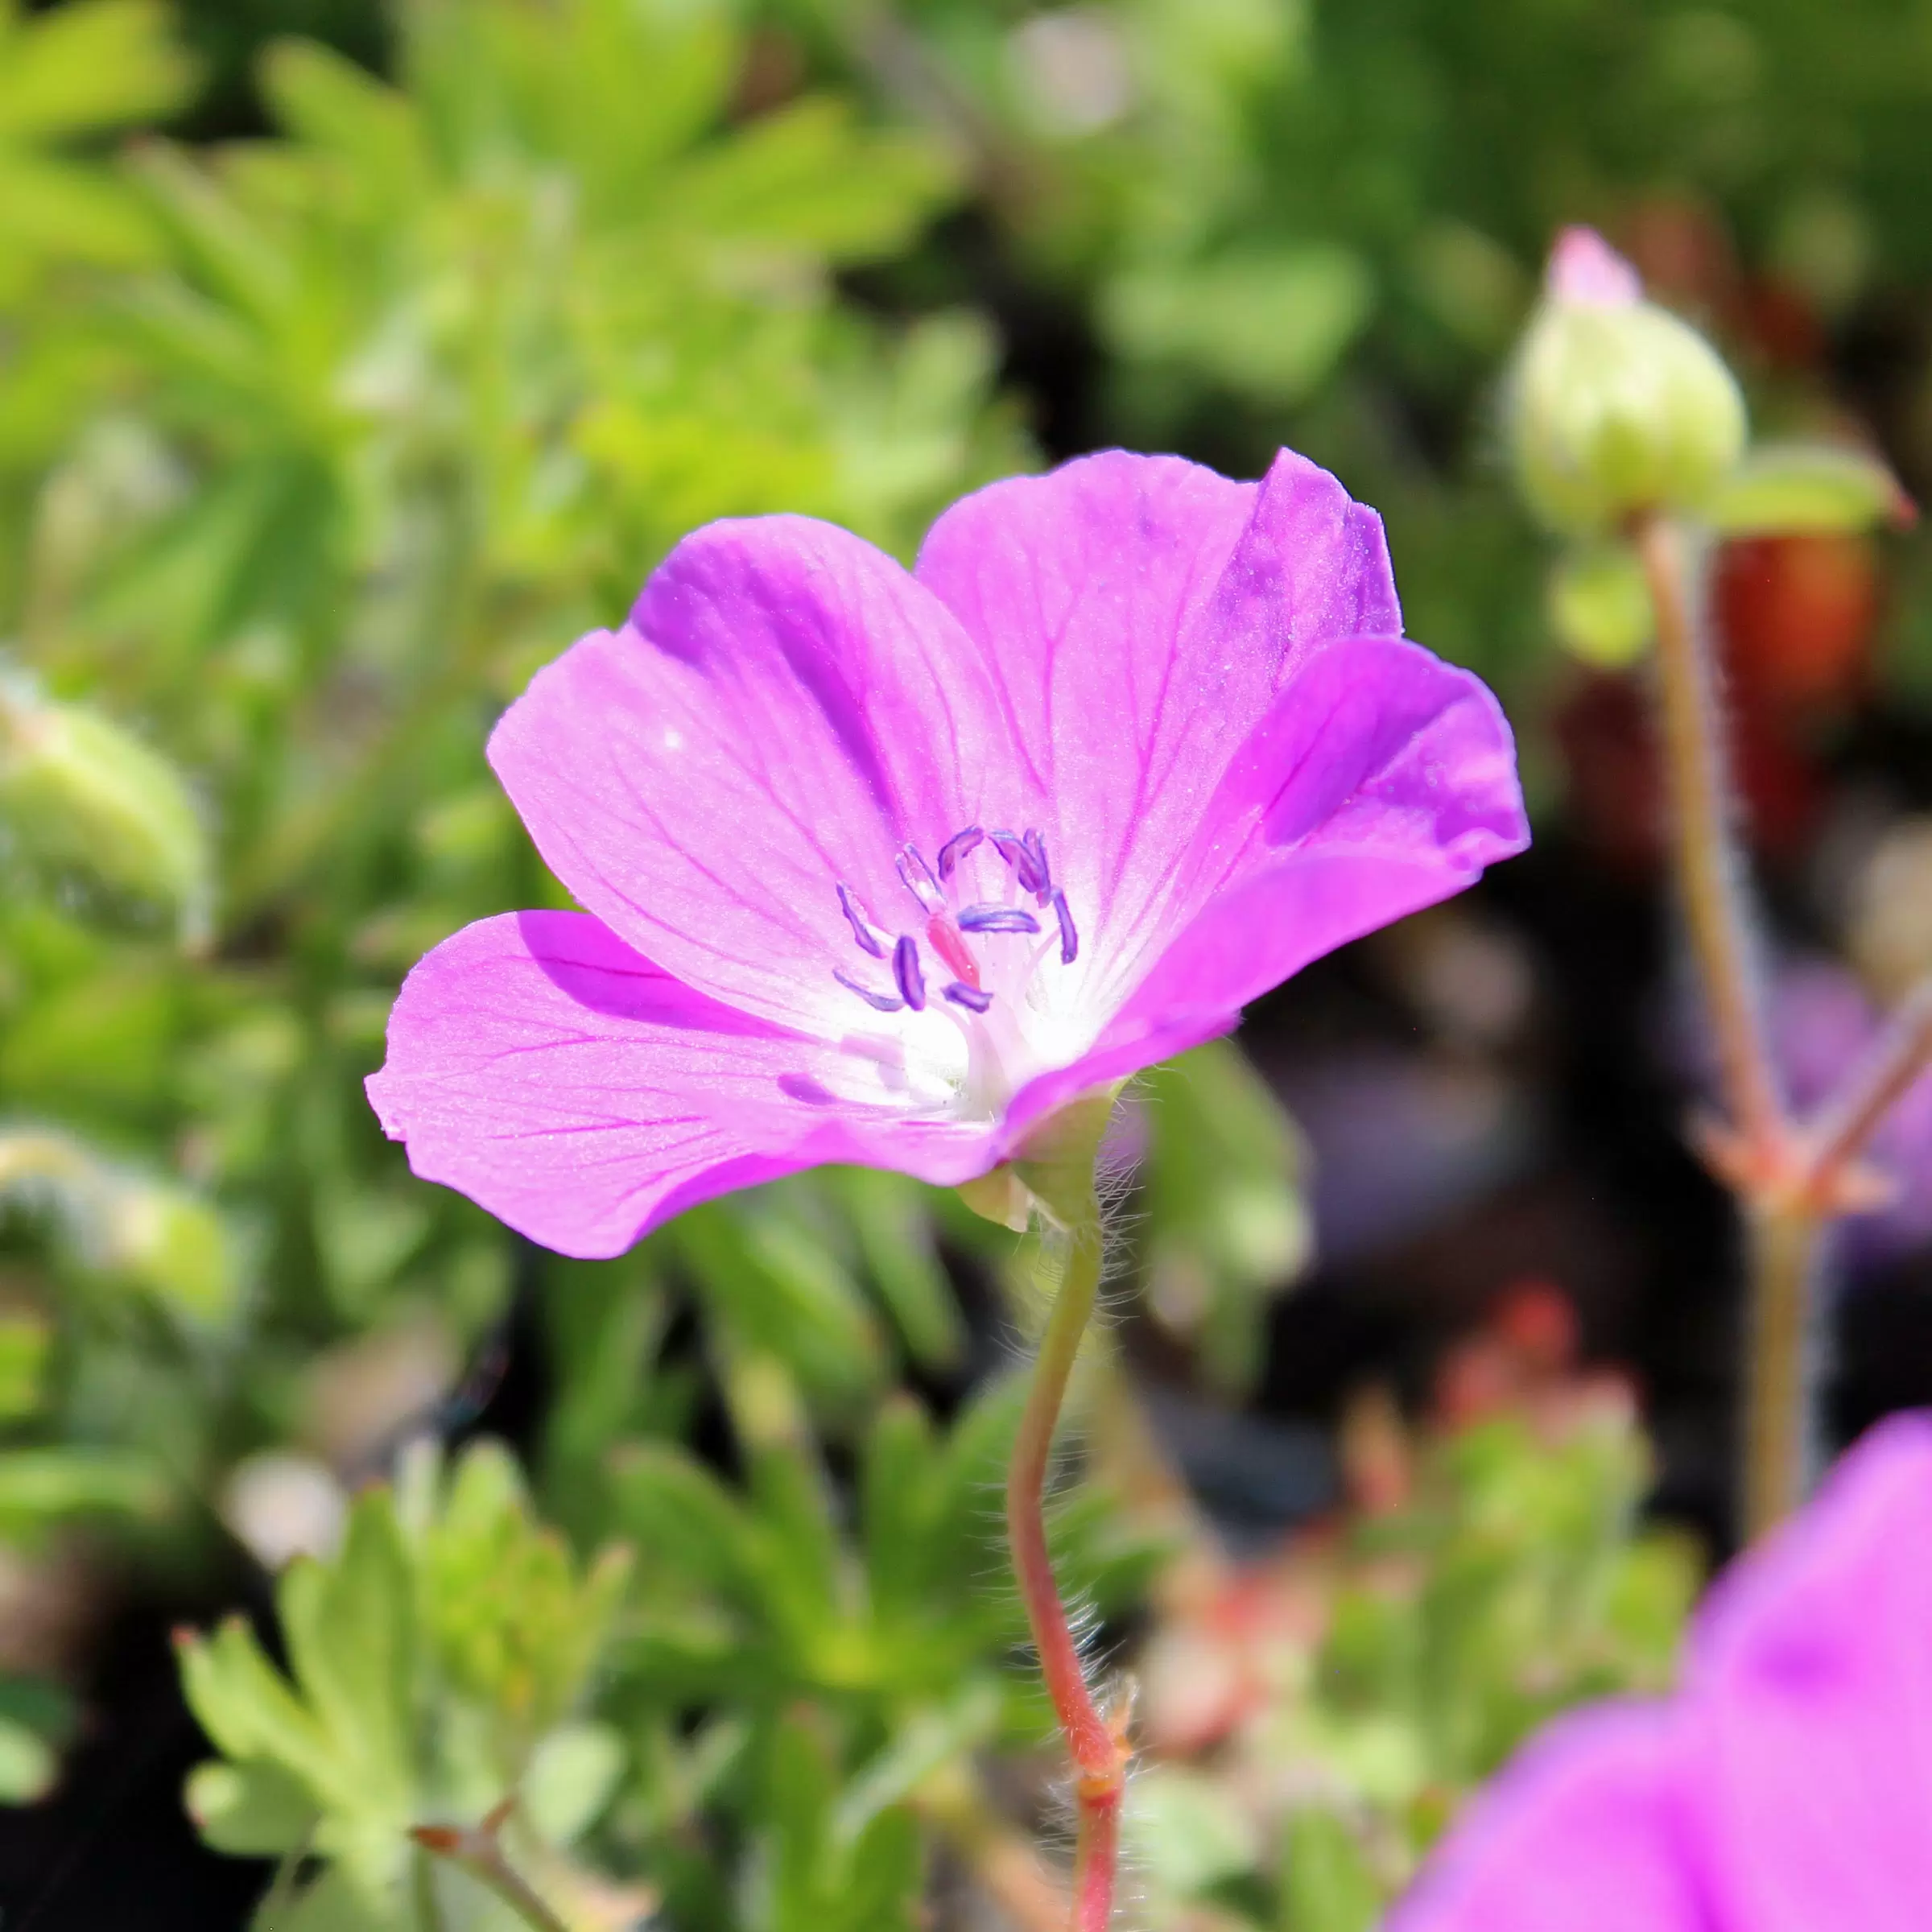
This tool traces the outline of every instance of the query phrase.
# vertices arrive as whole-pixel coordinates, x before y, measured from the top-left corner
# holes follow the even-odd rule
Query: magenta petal
[[[1262,484],[1238,484],[1179,459],[1108,452],[1070,464],[1046,476],[999,483],[960,502],[937,521],[921,551],[916,572],[958,617],[992,666],[1009,714],[1031,795],[1004,807],[1009,823],[1036,814],[1092,965],[1142,947],[1175,865],[1193,842],[1202,804],[1232,755],[1264,716],[1290,667],[1331,638],[1399,630],[1401,621],[1378,520],[1317,466],[1284,451]]]
[[[1097,1088],[1113,1084],[1233,1030],[1241,1018],[1237,1010],[1187,1009],[1165,1012],[1141,1010],[1118,1018],[1107,1027],[1092,1049],[1071,1064],[1037,1076],[1022,1088],[1007,1107],[999,1141],[1001,1158],[1011,1158],[1022,1149],[1033,1126],[1059,1108]]]
[[[545,859],[578,899],[631,945],[691,985],[766,1018],[823,1033],[843,1026],[857,1003],[831,979],[835,967],[865,968],[836,889],[848,885],[866,918],[890,931],[916,923],[919,912],[892,868],[902,839],[943,840],[980,816],[983,793],[998,798],[1006,734],[979,653],[942,605],[891,559],[842,530],[800,517],[716,522],[684,540],[648,581],[623,630],[588,636],[537,676],[501,721],[489,745],[491,761]]]
[[[1594,1932],[1598,1926],[1690,1932],[1916,1932],[1932,1898],[1932,1418],[1921,1413],[1885,1422],[1847,1455],[1811,1506],[1763,1548],[1747,1554],[1720,1580],[1697,1619],[1686,1687],[1669,1705],[1577,1715],[1533,1746],[1481,1797],[1435,1856],[1391,1932]]]
[[[1595,1711],[1559,1722],[1530,1748],[1480,1796],[1389,1921],[1388,1932],[1733,1932],[1706,1909],[1693,1861],[1686,1857],[1675,1807],[1682,1753],[1666,1710],[1631,1706]]]
[[[1932,1420],[1919,1414],[1883,1423],[1845,1457],[1806,1514],[1723,1580],[1700,1619],[1689,1686],[1701,1753],[1694,1792],[1724,1922],[1757,1932],[1807,1932],[1828,1926],[1857,1926],[1860,1932],[1904,1932],[1932,1923]]]
[[[919,1121],[861,1098],[866,1067],[831,1046],[774,1026],[696,993],[638,956],[593,918],[568,913],[528,912],[480,921],[444,942],[411,971],[391,1015],[386,1064],[367,1082],[370,1100],[390,1136],[406,1141],[415,1173],[457,1189],[528,1236],[567,1254],[598,1258],[621,1253],[651,1228],[698,1200],[826,1161],[867,1161],[950,1183],[984,1170],[993,1159],[989,1135]]]
[[[1129,999],[1115,1026],[1133,1026],[1158,1013],[1231,1013],[1335,946],[1465,888],[1484,867],[1522,849],[1529,843],[1509,726],[1494,699],[1478,679],[1400,640],[1363,638],[1333,644],[1304,663],[1236,758],[1201,817],[1196,848],[1179,873],[1192,916]]]

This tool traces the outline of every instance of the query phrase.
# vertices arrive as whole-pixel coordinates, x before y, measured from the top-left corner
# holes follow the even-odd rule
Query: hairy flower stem
[[[1014,1568],[1047,1688],[1073,1762],[1078,1820],[1071,1932],[1105,1932],[1111,1918],[1117,1861],[1119,1823],[1129,1754],[1120,1724],[1102,1712],[1092,1697],[1053,1571],[1046,1532],[1044,1503],[1055,1430],[1081,1342],[1095,1307],[1101,1273],[1103,1235],[1093,1178],[1094,1157],[1115,1096],[1111,1088],[1065,1108],[1043,1128],[1018,1164],[1020,1174],[1050,1218],[1049,1239],[1060,1265],[1059,1281],[1017,1436],[1007,1487],[1007,1522]]]
[[[1744,1538],[1754,1542],[1795,1512],[1803,1500],[1814,1459],[1810,1393],[1816,1377],[1813,1287],[1825,1222],[1810,1206],[1787,1201],[1757,1203],[1748,1209],[1752,1282],[1742,1507]]]
[[[1735,846],[1723,723],[1708,644],[1692,609],[1682,534],[1663,516],[1653,513],[1636,519],[1631,533],[1648,584],[1656,625],[1658,704],[1672,806],[1674,866],[1690,943],[1713,1026],[1730,1128],[1753,1153],[1773,1155],[1789,1136],[1764,1025],[1752,963],[1751,925],[1744,900],[1744,873]]]
[[[1743,869],[1733,840],[1723,724],[1708,642],[1691,605],[1683,535],[1669,520],[1654,512],[1634,519],[1630,533],[1645,575],[1656,624],[1658,706],[1673,811],[1676,878],[1698,976],[1712,1022],[1727,1116],[1711,1165],[1736,1196],[1749,1226],[1750,1274],[1741,1492],[1742,1528],[1753,1539],[1788,1515],[1803,1498],[1813,1401],[1810,1298],[1823,1216],[1801,1179],[1803,1162],[1773,1070],[1751,962],[1752,936]]]

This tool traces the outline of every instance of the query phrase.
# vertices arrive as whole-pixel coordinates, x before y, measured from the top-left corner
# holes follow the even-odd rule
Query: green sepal
[[[1654,633],[1653,612],[1641,564],[1628,544],[1608,541],[1571,549],[1554,564],[1548,584],[1547,609],[1552,629],[1563,647],[1581,662],[1606,670],[1622,669],[1637,662],[1649,650]]]
[[[1792,442],[1761,444],[1751,449],[1719,484],[1703,510],[1704,520],[1722,536],[1850,533],[1913,521],[1917,511],[1895,477],[1881,460],[1862,451],[1832,444]]]

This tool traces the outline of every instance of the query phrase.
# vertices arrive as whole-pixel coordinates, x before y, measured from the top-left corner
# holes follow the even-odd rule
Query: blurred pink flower
[[[1682,1690],[1670,1703],[1606,1707],[1567,1719],[1534,1744],[1473,1807],[1391,1921],[1390,1932],[1916,1932],[1932,1922],[1932,1416],[1919,1413],[1883,1422],[1847,1455],[1805,1514],[1722,1579],[1697,1620]]]
[[[496,728],[489,758],[544,858],[586,911],[513,913],[469,927],[418,964],[398,998],[371,1101],[419,1175],[458,1188],[531,1237],[573,1255],[609,1256],[688,1203],[820,1162],[862,1162],[952,1185],[988,1172],[1052,1108],[1233,1026],[1243,1005],[1339,943],[1456,891],[1527,842],[1509,727],[1480,682],[1405,642],[1379,519],[1315,465],[1284,451],[1261,484],[1237,484],[1183,460],[1113,452],[988,488],[952,506],[930,531],[914,572],[838,527],[790,515],[714,523],[686,539],[648,581],[622,628],[590,634],[539,674]]]
[[[1880,1038],[1885,1021],[1853,973],[1829,960],[1806,957],[1779,967],[1772,977],[1769,1013],[1792,1101],[1806,1111],[1823,1104],[1838,1092],[1848,1069],[1860,1063]],[[1876,1262],[1932,1240],[1932,1072],[1921,1076],[1893,1107],[1870,1142],[1863,1158],[1894,1191],[1879,1207],[1841,1223],[1838,1236],[1852,1263]]]

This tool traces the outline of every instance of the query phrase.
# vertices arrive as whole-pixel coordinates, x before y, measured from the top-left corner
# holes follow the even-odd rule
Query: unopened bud
[[[1747,430],[1744,401],[1736,381],[1711,345],[1678,318],[1644,299],[1634,270],[1590,230],[1567,230],[1554,250],[1544,295],[1519,350],[1509,384],[1508,437],[1520,485],[1532,509],[1549,526],[1570,535],[1598,535],[1612,530],[1633,514],[1650,510],[1696,510],[1740,456]]]
[[[185,937],[197,937],[207,923],[211,866],[208,836],[182,776],[166,759],[115,724],[85,707],[47,700],[22,679],[0,676],[0,820],[19,850],[43,864],[84,871],[111,888],[167,905],[179,915]]]

